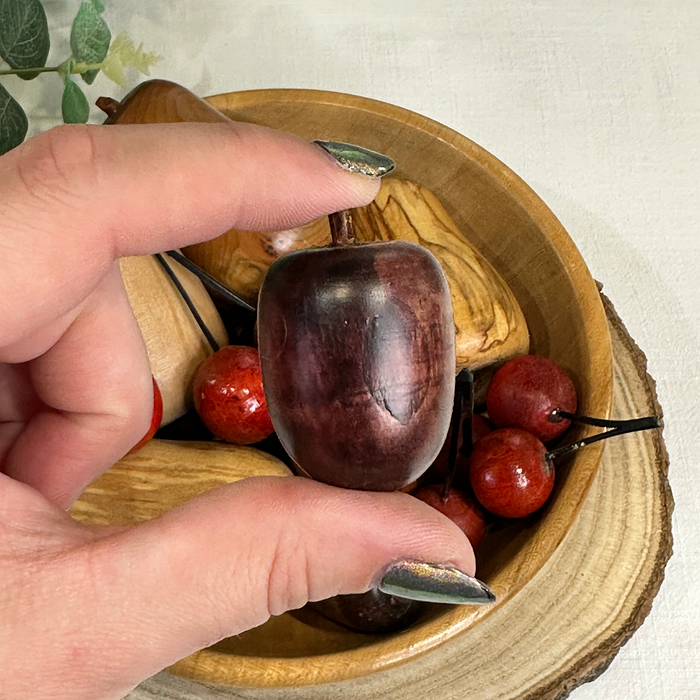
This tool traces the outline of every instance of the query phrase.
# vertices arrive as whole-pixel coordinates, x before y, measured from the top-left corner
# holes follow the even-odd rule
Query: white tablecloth
[[[184,0],[156,3],[139,0],[107,0],[106,18],[115,33],[125,29],[137,41],[165,57],[152,74],[184,84],[201,95],[249,88],[294,87],[325,89],[358,94],[401,105],[442,122],[473,139],[508,164],[536,190],[564,224],[648,360],[666,416],[665,436],[671,461],[670,477],[676,503],[674,519],[675,552],[650,616],[600,679],[573,692],[573,699],[647,700],[700,698],[700,517],[699,364],[700,312],[700,255],[698,205],[700,170],[700,4],[695,0],[446,0],[382,2],[378,0],[308,0],[301,2],[258,0]],[[29,84],[16,80],[6,83],[29,109],[33,130],[50,127],[60,112],[60,80],[47,75]],[[61,60],[67,55],[68,28],[78,3],[45,0],[55,37],[51,57]],[[89,93],[92,102],[100,93],[121,96],[124,92],[100,75]]]

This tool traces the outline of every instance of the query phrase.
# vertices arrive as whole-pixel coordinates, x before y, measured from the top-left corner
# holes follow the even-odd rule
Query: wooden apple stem
[[[350,210],[345,210],[333,213],[328,216],[332,239],[332,246],[348,246],[356,243],[353,220]]]
[[[113,98],[104,96],[100,96],[96,101],[96,106],[104,112],[110,120],[118,116],[121,110],[121,103]]]
[[[560,409],[555,409],[547,416],[551,422],[560,422],[565,419],[573,422],[597,427],[610,428],[617,428],[624,427],[630,420],[611,420],[595,418],[571,413]]]
[[[659,420],[656,415],[628,420],[612,421],[604,421],[601,419],[590,419],[615,425],[611,429],[599,434],[585,438],[575,443],[563,446],[549,452],[544,456],[549,460],[553,460],[561,456],[577,450],[585,446],[607,438],[628,433],[652,429],[661,427]],[[592,425],[599,425],[599,423],[589,423]]]
[[[196,307],[173,270],[161,254],[159,253],[155,256],[166,272],[183,298],[194,318],[214,351],[217,352],[220,347],[213,335],[203,320]]]
[[[463,451],[466,444],[466,454],[471,453],[472,437],[472,419],[474,408],[474,378],[472,372],[467,369],[463,369],[456,378],[455,393],[451,423],[451,438],[449,447],[447,464],[448,472],[442,497],[443,503],[447,501],[456,470],[459,441],[460,426],[463,426]],[[466,419],[462,421],[465,401],[468,407]]]
[[[233,292],[196,264],[190,260],[177,250],[171,250],[166,253],[187,269],[197,276],[208,289],[219,294],[229,301],[249,312],[256,313],[256,309]]]

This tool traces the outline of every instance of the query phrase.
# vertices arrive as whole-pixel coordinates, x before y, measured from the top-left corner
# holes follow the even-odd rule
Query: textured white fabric
[[[649,618],[600,679],[573,692],[575,700],[614,698],[618,700],[677,700],[700,697],[700,529],[699,364],[700,258],[698,199],[700,174],[700,4],[695,0],[446,0],[382,2],[378,0],[279,2],[267,0],[182,0],[158,3],[133,0],[105,0],[108,21],[115,33],[123,30],[165,58],[153,74],[180,82],[202,95],[247,88],[304,87],[354,93],[401,105],[443,122],[479,143],[508,164],[538,192],[564,224],[649,361],[666,417],[665,436],[671,460],[670,476],[676,502],[674,518],[675,552]],[[15,79],[4,84],[29,108],[34,130],[50,127],[60,113],[60,80],[48,75],[28,84]],[[45,0],[55,38],[51,56],[61,61],[67,55],[68,26],[78,2]],[[92,103],[99,94],[121,96],[122,92],[101,75],[89,92]]]

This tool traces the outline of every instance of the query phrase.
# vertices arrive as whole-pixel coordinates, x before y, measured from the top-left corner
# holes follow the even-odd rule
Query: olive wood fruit
[[[128,297],[145,342],[152,373],[161,393],[163,404],[163,415],[160,425],[166,425],[185,414],[193,405],[192,382],[200,364],[214,352],[191,313],[180,293],[154,256],[136,256],[120,259],[120,269]],[[210,296],[198,278],[172,259],[167,258],[167,262],[189,295],[216,341],[223,346],[229,342],[226,330]]]
[[[136,453],[125,456],[91,484],[87,488],[71,508],[71,515],[77,520],[94,524],[108,524],[131,525],[157,518],[184,502],[219,486],[252,476],[290,476],[291,472],[280,460],[255,448],[207,441],[174,441],[154,438]]]
[[[432,252],[442,266],[450,286],[455,321],[457,370],[468,368],[474,371],[528,352],[529,336],[524,315],[513,293],[499,273],[460,231],[432,192],[413,182],[396,178],[388,178],[383,181],[375,201],[366,207],[352,210],[357,241],[406,240],[420,244]]]
[[[447,278],[452,298],[456,336],[456,370],[467,368],[475,371],[529,352],[529,336],[526,321],[516,298],[502,277],[488,261],[462,234],[433,193],[428,189],[408,180],[390,177],[384,179],[378,196],[369,206],[352,210],[357,241],[405,240],[417,243],[429,249],[439,261]],[[332,236],[325,217],[293,230],[260,233],[232,230],[210,241],[184,248],[186,255],[249,302],[254,304],[266,271],[273,262],[287,252],[308,247],[328,245]]]
[[[275,431],[286,450],[304,473],[328,484],[348,488],[390,491],[402,488],[417,479],[438,455],[448,431],[454,393],[454,327],[448,286],[439,263],[426,249],[410,242],[391,242],[308,249],[287,254],[271,265],[261,289],[258,310],[258,342],[265,395]]]

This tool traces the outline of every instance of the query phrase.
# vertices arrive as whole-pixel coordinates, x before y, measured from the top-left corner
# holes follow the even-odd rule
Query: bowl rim
[[[584,327],[591,346],[591,358],[600,381],[589,398],[600,410],[601,417],[608,417],[611,408],[613,370],[610,332],[598,287],[575,244],[558,219],[531,187],[511,169],[488,151],[460,133],[436,121],[404,108],[374,99],[329,90],[290,89],[259,89],[221,93],[204,98],[207,103],[223,112],[232,111],[228,101],[234,96],[237,108],[268,103],[290,102],[328,105],[369,112],[419,129],[447,144],[477,164],[506,189],[553,245],[560,262],[574,282],[574,293],[580,305],[600,312],[584,315]],[[481,608],[453,607],[448,613],[419,626],[395,635],[379,637],[376,643],[354,649],[314,656],[284,657],[257,657],[224,653],[212,648],[203,649],[179,661],[169,668],[170,672],[190,679],[221,685],[255,688],[276,688],[326,684],[360,677],[401,664],[426,652],[476,624],[497,609],[517,591],[501,595],[496,586],[497,604]],[[596,473],[606,443],[602,441],[590,446],[580,458],[589,462],[589,476],[572,511],[571,522],[575,519]],[[523,566],[519,574],[517,590],[521,590],[540,568]],[[549,543],[551,556],[565,535],[566,530]]]

